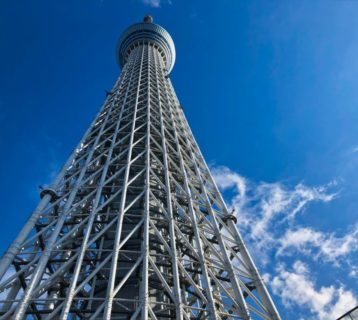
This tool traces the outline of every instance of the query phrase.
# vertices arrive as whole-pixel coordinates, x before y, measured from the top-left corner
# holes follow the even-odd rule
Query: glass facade
[[[350,311],[339,318],[336,320],[358,320],[358,306],[357,306],[351,310]]]

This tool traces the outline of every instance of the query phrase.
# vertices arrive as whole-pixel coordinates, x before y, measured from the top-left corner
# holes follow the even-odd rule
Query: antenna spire
[[[153,23],[153,17],[149,15],[147,15],[143,18],[143,22],[148,23]]]

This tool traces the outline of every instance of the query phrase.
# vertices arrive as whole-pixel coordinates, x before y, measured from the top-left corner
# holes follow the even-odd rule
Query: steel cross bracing
[[[165,58],[155,42],[143,41],[132,47],[119,79],[108,96],[100,112],[50,188],[44,189],[41,194],[42,199],[19,235],[7,251],[0,263],[0,319],[232,319],[280,319],[275,307],[235,225],[236,219],[228,210],[195,141],[170,81]]]

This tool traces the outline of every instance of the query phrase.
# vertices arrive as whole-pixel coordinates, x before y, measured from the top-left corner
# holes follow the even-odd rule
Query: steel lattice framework
[[[41,192],[41,200],[18,236],[2,258],[0,265],[0,319],[235,319],[281,319],[236,227],[236,219],[228,210],[195,141],[168,75],[174,65],[175,51],[172,39],[166,31],[146,17],[144,22],[128,27],[119,42],[117,56],[123,70],[99,113],[51,186]]]

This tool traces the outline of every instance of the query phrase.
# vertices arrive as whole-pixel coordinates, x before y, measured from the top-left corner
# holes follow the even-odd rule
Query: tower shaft
[[[147,19],[146,23],[134,25],[123,36],[119,46],[119,59],[123,67],[121,75],[109,94],[99,113],[51,186],[41,192],[42,199],[19,235],[2,258],[0,265],[0,319],[246,319],[280,319],[275,307],[235,225],[237,220],[228,210],[195,141],[169,78],[169,73],[174,64],[175,54],[171,39],[164,29]]]

